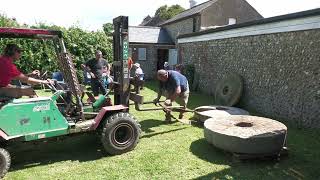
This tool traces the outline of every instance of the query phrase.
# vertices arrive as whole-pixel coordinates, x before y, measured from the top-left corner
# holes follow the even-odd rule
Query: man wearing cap
[[[186,108],[188,102],[189,94],[189,87],[187,78],[179,72],[171,70],[164,70],[162,69],[157,72],[157,78],[160,82],[160,87],[158,93],[158,95],[156,99],[154,99],[154,103],[155,103],[159,102],[159,100],[164,91],[166,91],[167,100],[165,101],[165,105],[167,106],[171,106],[173,101],[175,101],[178,97],[178,99],[182,100],[179,104],[185,108]],[[183,112],[181,112],[179,116],[179,120],[183,118]]]
[[[15,86],[11,85],[10,82],[15,79],[32,85],[39,84],[50,84],[49,80],[42,80],[29,77],[20,72],[17,68],[13,62],[18,60],[21,56],[22,49],[21,49],[15,44],[7,44],[6,48],[4,50],[3,54],[0,58],[0,94],[1,96],[14,97],[19,97],[19,95],[15,95],[13,92],[15,88]],[[30,94],[26,93],[28,94],[20,94],[21,96],[24,95],[30,96],[35,94]],[[27,92],[29,91],[24,91]]]
[[[107,93],[106,87],[105,87],[103,78],[103,74],[107,74],[108,73],[104,73],[109,71],[109,67],[108,63],[102,56],[102,52],[98,50],[95,53],[95,58],[89,60],[85,63],[85,67],[88,72],[90,73],[91,77],[91,86],[94,96],[98,96],[100,92],[104,95]]]

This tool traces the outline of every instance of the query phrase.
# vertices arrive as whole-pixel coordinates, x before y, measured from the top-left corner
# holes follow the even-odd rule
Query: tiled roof
[[[132,43],[138,43],[165,44],[174,44],[174,43],[167,32],[167,31],[162,28],[158,27],[138,26],[130,26],[129,29],[129,42]]]
[[[171,23],[172,22],[174,22],[187,17],[200,13],[201,11],[207,8],[218,1],[219,0],[210,0],[208,1],[203,3],[195,6],[191,8],[184,11],[170,19],[160,24],[160,26]]]

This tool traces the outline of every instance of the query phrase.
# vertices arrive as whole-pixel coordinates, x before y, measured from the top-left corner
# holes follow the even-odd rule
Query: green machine
[[[128,105],[129,95],[129,78],[127,61],[128,47],[128,17],[121,16],[114,19],[114,63],[116,66],[114,70],[115,83],[114,84],[115,104],[112,106],[111,99],[108,94],[101,96],[96,100],[90,92],[85,92],[79,84],[76,74],[76,70],[70,56],[67,52],[62,37],[62,32],[50,30],[36,29],[0,28],[0,38],[24,38],[37,40],[39,39],[53,42],[56,51],[58,64],[64,78],[64,83],[56,82],[47,86],[53,91],[52,97],[40,97],[24,99],[16,98],[0,97],[0,177],[4,177],[11,165],[10,148],[13,144],[20,143],[48,141],[50,139],[56,139],[61,136],[70,137],[74,134],[81,134],[94,131],[99,132],[102,145],[108,154],[115,155],[124,153],[134,149],[139,141],[141,130],[140,125],[132,115],[128,113],[129,109]],[[86,93],[92,102],[83,102],[82,99]],[[16,89],[17,94],[24,89]],[[6,89],[0,88],[0,91]]]

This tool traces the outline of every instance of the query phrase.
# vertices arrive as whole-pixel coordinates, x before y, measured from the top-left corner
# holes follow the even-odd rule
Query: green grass
[[[235,159],[229,154],[216,149],[207,143],[203,137],[203,129],[201,125],[195,126],[186,125],[179,122],[168,124],[164,124],[164,114],[162,111],[140,112],[135,111],[133,105],[130,110],[133,115],[137,118],[142,126],[143,133],[140,141],[137,147],[131,152],[117,156],[110,156],[105,154],[97,136],[90,134],[81,135],[66,139],[64,141],[52,142],[46,144],[28,147],[16,150],[10,171],[5,178],[8,179],[39,179],[245,179],[264,179],[268,180],[273,179],[319,179],[320,173],[320,133],[315,130],[303,129],[297,129],[288,125],[288,138],[289,156],[278,161],[248,161],[242,162]],[[212,97],[195,93],[191,93],[189,104],[191,109],[198,106],[211,104]],[[153,91],[157,88],[155,82],[149,82],[143,92],[147,100],[152,100],[157,94]],[[192,113],[188,113],[187,117],[192,117]]]

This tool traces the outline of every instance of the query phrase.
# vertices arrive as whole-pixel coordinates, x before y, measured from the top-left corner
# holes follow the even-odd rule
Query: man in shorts
[[[166,92],[166,98],[165,105],[167,106],[171,106],[173,101],[179,100],[178,101],[178,103],[186,109],[188,101],[189,95],[189,87],[187,78],[179,72],[171,70],[164,70],[162,69],[157,72],[157,78],[160,82],[160,87],[158,93],[158,95],[156,99],[154,99],[154,103],[160,102],[159,101],[159,100],[164,91]],[[181,112],[179,116],[179,120],[183,118],[183,112]]]

